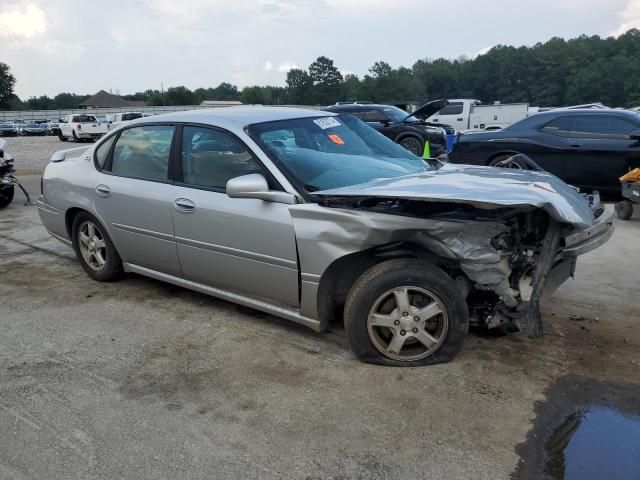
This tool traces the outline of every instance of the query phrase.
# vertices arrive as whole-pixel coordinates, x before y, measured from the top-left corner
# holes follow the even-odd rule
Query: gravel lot
[[[30,137],[3,137],[7,142],[6,151],[12,155],[15,160],[14,164],[18,175],[35,174],[41,174],[52,155],[55,151],[85,145],[85,144],[77,145],[73,143],[65,142],[60,141],[57,136],[32,136]]]
[[[434,478],[471,479],[543,478],[545,438],[562,419],[580,407],[607,404],[629,413],[640,413],[640,326],[637,303],[640,221],[620,222],[613,238],[606,246],[580,259],[576,280],[567,282],[544,307],[545,338],[532,341],[519,333],[505,336],[470,333],[461,354],[452,363],[425,368],[393,369],[362,364],[351,355],[341,325],[334,325],[329,332],[317,334],[268,315],[134,275],[115,283],[101,284],[87,278],[70,249],[50,238],[40,224],[35,207],[24,207],[18,194],[14,203],[0,213],[0,430],[0,478],[95,479],[127,478],[396,479]],[[17,139],[21,143],[57,148],[56,139]],[[38,176],[24,176],[28,190],[37,192]]]

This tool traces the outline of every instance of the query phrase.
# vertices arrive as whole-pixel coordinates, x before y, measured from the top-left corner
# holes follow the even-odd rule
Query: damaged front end
[[[365,195],[361,192],[326,192],[318,194],[318,204],[291,207],[300,247],[302,270],[322,274],[327,259],[366,249],[395,251],[436,264],[453,278],[466,298],[472,324],[487,328],[493,328],[512,321],[525,320],[529,336],[539,336],[543,334],[540,313],[540,299],[551,294],[574,273],[577,256],[593,249],[607,241],[613,232],[614,218],[613,206],[600,207],[598,197],[584,198],[575,194],[582,204],[576,210],[582,219],[572,224],[540,205],[524,204],[510,205],[504,200],[487,208],[487,198],[475,203],[467,199],[463,202],[431,198],[400,198],[389,195]],[[304,252],[313,250],[316,254],[314,259],[306,259]],[[318,221],[327,222],[319,234]],[[313,248],[305,249],[305,242],[313,242]],[[586,219],[584,205],[592,218]]]

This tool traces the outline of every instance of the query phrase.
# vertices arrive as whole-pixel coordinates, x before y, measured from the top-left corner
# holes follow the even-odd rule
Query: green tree
[[[0,62],[0,108],[7,109],[9,105],[9,101],[13,95],[13,90],[15,83],[15,77],[11,74],[9,66],[5,64]]]
[[[289,103],[294,104],[302,104],[309,103],[312,89],[313,87],[313,82],[309,74],[304,69],[292,69],[287,72],[286,79],[286,84],[287,86]]]
[[[309,75],[313,84],[313,92],[312,99],[315,104],[329,104],[334,103],[339,99],[340,89],[340,85],[343,80],[342,75],[334,64],[332,60],[324,56],[320,56],[309,67]]]

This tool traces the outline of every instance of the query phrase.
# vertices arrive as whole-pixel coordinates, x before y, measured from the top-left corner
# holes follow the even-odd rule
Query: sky
[[[90,95],[101,89],[124,93],[182,85],[192,89],[230,82],[241,88],[250,85],[283,85],[289,68],[306,67],[320,55],[329,56],[343,73],[366,74],[373,63],[382,60],[395,67],[412,65],[417,59],[472,57],[495,45],[532,45],[555,36],[570,38],[583,34],[604,36],[617,35],[633,27],[640,28],[640,0],[390,0],[100,0],[0,0],[0,61],[9,65],[16,79],[15,91],[22,98],[68,92]]]

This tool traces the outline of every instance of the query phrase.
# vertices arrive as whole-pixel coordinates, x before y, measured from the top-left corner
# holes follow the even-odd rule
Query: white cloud
[[[640,0],[630,0],[624,10],[619,15],[622,22],[617,29],[611,32],[610,35],[616,36],[616,37],[624,33],[633,28],[640,28]]]
[[[286,73],[293,69],[297,69],[301,68],[296,64],[291,62],[286,62],[278,65],[277,70],[280,73]]]
[[[266,72],[270,72],[273,71],[274,67],[273,63],[271,61],[267,60],[264,65],[262,69],[262,70]]]
[[[44,11],[32,4],[28,4],[24,10],[15,9],[0,11],[0,36],[5,37],[33,38],[44,33],[46,29],[47,25],[46,17]]]

